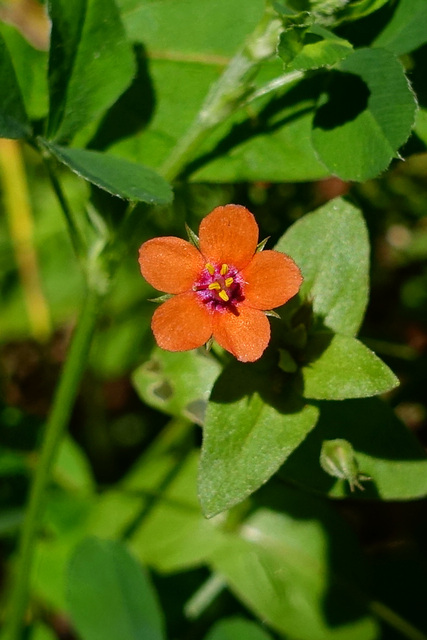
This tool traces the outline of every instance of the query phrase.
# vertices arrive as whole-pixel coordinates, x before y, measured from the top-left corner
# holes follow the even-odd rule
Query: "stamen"
[[[207,263],[205,266],[208,271],[211,274],[209,275],[214,275],[215,270],[214,266],[210,263]]]
[[[230,277],[226,279],[225,280],[225,285],[228,287],[232,286],[231,285],[234,281],[235,280],[231,277]]]
[[[218,295],[224,302],[228,302],[229,301],[229,297],[225,291],[223,290],[221,290]]]
[[[221,275],[223,276],[227,273],[228,269],[228,265],[226,264],[222,264],[220,272]]]
[[[220,284],[218,282],[214,282],[210,284],[209,283],[208,289],[211,290],[220,290],[221,288]]]

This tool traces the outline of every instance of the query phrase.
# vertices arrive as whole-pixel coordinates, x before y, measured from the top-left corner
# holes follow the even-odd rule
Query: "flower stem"
[[[246,102],[253,91],[252,83],[262,63],[275,53],[277,43],[281,27],[281,21],[272,7],[268,7],[262,19],[241,50],[232,59],[222,75],[211,88],[200,110],[192,124],[173,150],[159,172],[168,180],[172,181],[177,178],[189,161],[193,159],[196,151],[214,128],[224,121]]]
[[[50,477],[51,470],[64,430],[67,425],[85,367],[99,307],[99,295],[91,290],[86,296],[72,340],[68,355],[55,396],[51,412],[46,425],[43,443],[32,484],[27,508],[18,547],[19,558],[16,576],[10,599],[10,609],[7,627],[4,637],[8,640],[20,640],[28,596],[28,586],[33,560],[36,538],[40,524],[45,493]]]
[[[372,613],[396,630],[398,630],[402,635],[410,640],[427,640],[427,635],[415,627],[409,622],[396,613],[383,603],[376,601],[372,601],[370,604],[370,608]]]

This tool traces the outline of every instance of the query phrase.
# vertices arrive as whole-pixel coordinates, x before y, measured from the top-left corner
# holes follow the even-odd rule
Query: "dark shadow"
[[[326,130],[331,130],[353,120],[367,108],[370,91],[366,84],[358,75],[333,70],[329,72],[326,90],[326,102],[319,107],[316,112],[313,123],[313,128],[320,128]]]
[[[108,111],[99,126],[87,148],[102,151],[118,141],[136,134],[147,126],[153,115],[156,101],[154,87],[150,76],[147,57],[142,44],[137,44],[134,49],[137,68],[135,77],[131,85]]]
[[[246,119],[240,123],[233,126],[228,134],[210,151],[200,156],[188,165],[182,177],[187,177],[214,159],[227,154],[236,146],[260,135],[272,134],[279,129],[303,116],[313,110],[319,94],[323,85],[323,74],[318,74],[299,83],[280,97],[273,97],[269,103],[254,117]],[[288,112],[294,107],[292,114]]]
[[[292,382],[293,376],[285,373],[272,364],[273,355],[267,353],[262,362],[247,364],[236,362],[230,363],[216,381],[212,391],[210,400],[216,403],[227,404],[235,402],[245,397],[251,398],[256,392],[264,402],[283,414],[299,413],[306,403],[301,396],[296,393]]]

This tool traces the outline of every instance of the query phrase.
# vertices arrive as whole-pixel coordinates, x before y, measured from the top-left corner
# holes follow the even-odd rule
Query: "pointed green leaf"
[[[317,411],[315,407],[306,404],[290,390],[289,378],[278,370],[271,374],[240,363],[233,363],[224,372],[214,386],[206,414],[199,479],[199,494],[205,516],[212,516],[240,502],[256,490],[273,475],[291,452],[299,445],[316,423]]]
[[[355,338],[326,332],[320,332],[313,335],[309,340],[305,356],[308,362],[302,369],[302,375],[304,383],[303,395],[307,398],[314,399],[343,400],[341,399],[367,397],[386,392],[398,385],[399,381],[390,369],[370,350]]]
[[[261,627],[254,622],[240,618],[230,618],[221,620],[216,624],[214,626],[205,637],[204,640],[271,640],[271,636]]]
[[[352,444],[360,471],[364,475],[371,477],[371,481],[363,483],[364,491],[357,491],[351,494],[352,498],[362,499],[405,500],[427,496],[427,458],[425,452],[413,434],[398,420],[393,411],[386,403],[377,398],[369,398],[361,400],[349,400],[338,402],[319,402],[320,417],[315,429],[302,444],[288,459],[280,471],[281,477],[311,491],[324,493],[336,497],[347,497],[351,493],[347,482],[333,479],[322,470],[319,461],[323,441],[338,438],[344,438]]]
[[[68,576],[68,600],[70,613],[76,627],[83,640],[117,640],[121,638],[128,640],[140,640],[146,638],[152,640],[164,640],[163,621],[156,595],[146,575],[141,568],[121,543],[93,538],[87,538],[77,547],[70,564]]]
[[[45,147],[59,160],[80,176],[104,190],[118,197],[132,201],[140,201],[152,204],[165,204],[171,202],[173,195],[170,185],[154,171],[144,166],[104,153],[81,149],[63,147],[43,140],[41,144]]]
[[[280,239],[275,248],[290,255],[301,269],[304,279],[300,295],[312,301],[314,314],[318,317],[323,325],[335,331],[349,335],[356,334],[362,322],[368,298],[369,242],[366,226],[360,211],[339,197],[318,210],[305,216],[294,224]]]
[[[407,141],[414,123],[417,105],[400,61],[390,52],[383,49],[375,49],[366,48],[356,50],[336,66],[334,71],[330,73],[326,90],[321,96],[313,123],[312,141],[320,159],[332,173],[345,180],[363,181],[373,178],[386,169],[401,147]]]
[[[265,507],[259,509],[240,526],[240,539],[235,539],[214,553],[211,562],[214,569],[225,579],[233,593],[257,616],[285,636],[305,640],[375,640],[378,630],[375,622],[369,615],[364,599],[364,570],[360,552],[349,530],[326,503],[315,500],[301,492],[291,491],[282,485],[275,501],[284,512],[275,511]]]
[[[30,128],[21,93],[16,76],[8,50],[1,36],[0,37],[0,137],[14,139],[24,138],[30,134]]]
[[[423,0],[400,0],[394,12],[392,17],[378,37],[374,40],[374,45],[378,47],[383,47],[394,52],[395,54],[400,55],[410,52],[427,42],[427,3]]]
[[[49,67],[50,109],[48,135],[57,139],[68,139],[111,106],[131,82],[135,71],[132,49],[128,41],[114,0],[72,0],[49,0],[48,4],[52,27]]]

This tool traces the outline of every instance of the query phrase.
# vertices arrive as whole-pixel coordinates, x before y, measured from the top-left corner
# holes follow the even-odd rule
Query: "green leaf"
[[[399,421],[390,407],[378,398],[369,398],[362,400],[349,400],[338,402],[319,402],[320,418],[316,427],[298,449],[289,457],[280,471],[281,477],[311,491],[323,493],[340,498],[350,496],[359,499],[405,500],[419,498],[427,495],[427,458],[425,452],[411,432]],[[323,441],[342,437],[352,444],[360,471],[364,475],[370,476],[373,480],[363,483],[364,490],[351,493],[347,482],[333,479],[321,469],[319,459]]]
[[[27,137],[30,133],[30,128],[21,93],[16,76],[8,50],[1,36],[0,37],[0,137],[6,138],[17,139]]]
[[[156,347],[153,351],[151,359],[133,372],[133,383],[140,397],[150,406],[172,415],[186,417],[198,424],[203,424],[204,415],[209,395],[215,380],[220,372],[220,365],[211,355],[202,351],[194,351],[178,353],[171,353]]]
[[[378,47],[383,47],[393,52],[397,55],[401,55],[407,53],[416,49],[427,42],[427,5],[425,0],[400,0],[396,7],[392,17],[383,30],[375,40],[374,45]]]
[[[273,475],[291,452],[299,445],[316,423],[317,411],[315,407],[305,404],[291,390],[288,377],[278,370],[271,374],[250,365],[232,363],[220,377],[214,386],[206,414],[199,479],[199,493],[203,511],[208,518],[240,502],[256,490]]]
[[[263,628],[251,621],[236,617],[221,620],[217,623],[214,626],[205,637],[204,640],[271,640],[271,637]]]
[[[104,153],[88,150],[64,147],[42,140],[41,144],[45,147],[59,160],[80,176],[104,190],[118,197],[132,201],[140,201],[152,204],[166,204],[171,202],[173,195],[170,185],[154,171],[141,165]]]
[[[357,0],[354,2],[345,2],[343,7],[338,11],[336,16],[339,21],[351,21],[360,19],[376,11],[386,4],[390,0]]]
[[[305,35],[302,48],[286,66],[286,71],[301,70],[312,70],[332,66],[349,55],[353,49],[351,43],[344,39],[337,36],[332,32],[324,28],[314,24]],[[278,53],[283,58],[281,51],[281,44],[280,42]]]
[[[257,616],[285,636],[305,640],[372,640],[378,637],[375,621],[369,617],[364,601],[364,578],[360,552],[349,531],[327,504],[314,500],[300,492],[294,492],[282,486],[275,500],[286,511],[282,513],[268,508],[260,508],[240,526],[240,539],[232,540],[213,555],[211,565],[225,579],[233,593]]]
[[[29,636],[29,640],[57,640],[56,634],[48,627],[41,623],[37,623],[32,629]]]
[[[69,609],[74,623],[83,640],[116,640],[121,637],[130,640],[140,640],[145,637],[154,640],[163,640],[164,636],[162,615],[157,600],[156,594],[143,570],[121,544],[111,541],[88,538],[77,547],[70,564],[68,576],[68,595]]]
[[[90,493],[93,491],[95,484],[89,461],[83,451],[72,438],[67,436],[62,441],[55,463],[53,471],[53,478],[62,486],[72,491],[77,490]]]
[[[40,119],[46,116],[48,111],[47,66],[47,52],[33,48],[17,29],[4,23],[0,24],[0,33],[4,38],[8,47],[15,71],[18,84],[20,88],[28,117],[32,120]]]
[[[48,128],[48,135],[57,139],[69,139],[80,129],[99,116],[113,104],[130,83],[135,72],[135,68],[131,44],[127,41],[118,10],[113,0],[75,0],[71,3],[67,0],[49,0],[48,4],[52,27],[49,67],[50,109]]]
[[[117,143],[112,147],[120,155],[154,167],[160,167],[171,151],[193,122],[211,86],[260,20],[264,10],[264,0],[248,0],[242,13],[240,0],[219,0],[214,3],[201,3],[196,0],[187,0],[178,4],[172,0],[148,3],[137,0],[120,0],[123,21],[131,37],[144,43],[150,63],[151,91],[141,91],[145,112],[152,114],[151,122],[141,121],[140,133]],[[320,179],[329,173],[315,155],[310,141],[312,114],[318,93],[317,87],[309,83],[302,88],[288,86],[275,92],[275,101],[269,95],[259,99],[216,130],[198,151],[200,158],[190,166],[191,179],[195,181],[230,182],[245,180],[268,180],[275,181]],[[265,65],[257,79],[257,85],[261,86],[278,77],[283,76],[283,65],[279,59]],[[133,115],[141,120],[142,105],[138,103]],[[153,99],[154,94],[156,98],[155,109]]]
[[[139,559],[162,572],[174,572],[192,568],[205,564],[207,560],[226,540],[226,536],[215,521],[204,518],[201,512],[197,494],[197,473],[199,458],[198,452],[194,451],[171,471],[158,492],[154,493],[157,499],[149,501],[140,525],[136,527],[130,539],[131,549]],[[144,471],[141,466],[141,474],[138,480],[135,476],[130,486],[133,492],[143,491],[149,482],[148,471]]]
[[[381,49],[370,49],[366,48],[355,51],[336,66],[335,71],[328,76],[328,87],[320,98],[313,124],[312,141],[320,159],[334,174],[345,180],[363,181],[375,177],[386,169],[398,150],[408,138],[414,123],[416,108],[416,102],[401,64],[391,52]]]
[[[306,398],[315,399],[342,400],[348,398],[358,398],[371,396],[386,392],[398,385],[399,381],[389,368],[371,351],[358,340],[348,336],[326,332],[320,332],[312,335],[309,340],[305,354],[305,358],[308,364],[302,367],[302,374],[304,386],[303,394]]]
[[[369,242],[366,226],[360,211],[346,201],[337,198],[316,211],[305,216],[295,223],[290,228],[279,241],[275,248],[290,255],[301,269],[304,279],[300,295],[312,301],[314,314],[320,318],[322,324],[336,332],[355,336],[362,322],[368,298]]]

